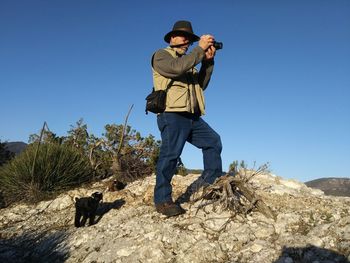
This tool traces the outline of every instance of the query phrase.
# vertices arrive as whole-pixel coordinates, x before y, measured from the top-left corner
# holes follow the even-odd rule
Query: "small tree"
[[[116,178],[122,181],[130,181],[150,175],[155,171],[155,166],[158,158],[160,145],[160,141],[155,140],[154,136],[150,135],[147,137],[142,137],[140,133],[128,126],[111,124],[105,126],[106,131],[101,139],[103,146],[109,154],[112,161],[111,171],[114,174]]]
[[[89,139],[89,134],[87,130],[87,126],[84,122],[82,118],[76,122],[76,126],[71,125],[71,128],[68,132],[68,136],[64,138],[64,143],[68,145],[72,146],[79,150],[81,153],[85,153],[85,155],[88,151]]]

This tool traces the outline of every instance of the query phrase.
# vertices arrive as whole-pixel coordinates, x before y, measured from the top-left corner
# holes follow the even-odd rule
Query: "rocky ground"
[[[198,208],[202,201],[184,203],[183,207],[187,210],[186,214],[172,218],[166,218],[156,213],[152,204],[153,189],[155,182],[154,176],[129,184],[124,190],[113,192],[104,192],[103,202],[100,206],[98,222],[91,227],[77,228],[73,227],[75,196],[89,196],[92,192],[106,190],[103,182],[94,185],[88,189],[82,188],[62,194],[54,200],[42,202],[36,205],[28,205],[22,204],[0,210],[0,262],[271,262],[282,263],[305,262],[350,262],[350,198],[325,196],[321,191],[308,188],[302,183],[277,177],[270,174],[263,174],[255,177],[252,181],[257,193],[276,214],[276,220],[271,219],[254,210],[247,215],[234,215],[228,211],[221,211],[208,204],[203,210]],[[174,197],[179,196],[196,179],[198,175],[174,176]]]

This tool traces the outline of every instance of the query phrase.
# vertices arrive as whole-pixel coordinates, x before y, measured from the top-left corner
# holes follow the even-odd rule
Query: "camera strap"
[[[185,43],[174,45],[170,45],[171,48],[175,48],[184,46],[189,44],[190,46],[191,44],[191,42],[187,42]]]

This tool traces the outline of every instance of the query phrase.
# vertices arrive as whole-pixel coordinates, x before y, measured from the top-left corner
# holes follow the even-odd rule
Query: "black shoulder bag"
[[[151,93],[146,97],[146,114],[148,114],[148,110],[149,111],[153,113],[163,113],[166,107],[166,102],[167,90],[169,89],[173,82],[173,80],[171,80],[165,90],[159,90],[155,91],[154,88],[153,88]]]
[[[164,90],[157,90],[156,92],[153,86],[152,92],[146,97],[146,107],[145,111],[147,115],[149,111],[156,114],[164,112],[166,107],[166,101],[167,91],[171,86],[173,84],[174,80],[172,79],[167,86],[168,87]],[[151,63],[153,68],[153,59],[154,55],[153,54]]]

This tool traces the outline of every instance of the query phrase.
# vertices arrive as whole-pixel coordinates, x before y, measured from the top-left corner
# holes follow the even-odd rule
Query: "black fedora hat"
[[[175,22],[175,23],[172,30],[164,36],[164,40],[168,43],[170,43],[170,39],[172,34],[177,33],[183,34],[189,36],[191,40],[191,42],[195,42],[199,40],[201,38],[199,37],[193,33],[191,22],[182,20],[179,21]]]

